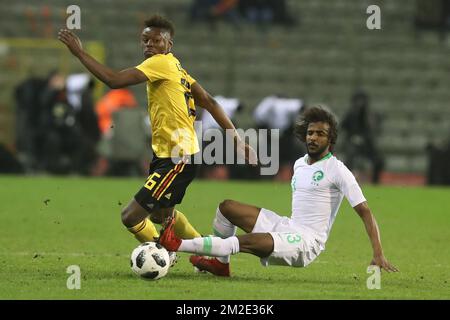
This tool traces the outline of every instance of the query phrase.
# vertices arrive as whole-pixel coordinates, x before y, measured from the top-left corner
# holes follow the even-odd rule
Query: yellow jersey
[[[194,123],[196,115],[196,111],[193,97],[191,93],[191,86],[195,81],[182,67],[179,61],[171,52],[167,54],[158,54],[150,57],[135,68],[144,73],[148,77],[147,86],[148,110],[152,131],[152,149],[156,156],[160,158],[175,157],[186,155],[191,155],[199,151],[197,136],[194,127]]]

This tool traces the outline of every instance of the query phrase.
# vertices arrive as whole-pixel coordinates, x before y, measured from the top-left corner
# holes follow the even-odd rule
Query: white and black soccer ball
[[[156,280],[161,278],[165,276],[168,272],[171,262],[168,251],[164,247],[157,243],[153,242],[145,242],[140,245],[134,249],[131,255],[131,270],[139,276],[145,280]]]

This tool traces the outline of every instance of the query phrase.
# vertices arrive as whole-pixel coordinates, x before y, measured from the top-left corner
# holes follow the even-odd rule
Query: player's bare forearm
[[[132,68],[117,72],[100,63],[93,57],[84,51],[80,39],[72,32],[70,30],[62,29],[58,34],[58,39],[66,45],[73,55],[77,57],[84,66],[97,78],[111,88],[119,88],[147,81],[145,74],[134,68]]]
[[[145,82],[148,80],[144,73],[135,68],[131,68],[127,69],[117,72],[107,67],[100,63],[91,56],[85,52],[78,58],[88,70],[101,81],[105,84],[112,89],[121,88]]]
[[[82,64],[96,77],[110,87],[114,86],[113,82],[114,76],[114,71],[113,71],[100,63],[86,52],[83,49],[81,41],[76,34],[69,30],[65,29],[61,29],[58,34],[58,39],[65,44],[72,54],[79,59]]]
[[[117,88],[121,87],[115,81],[116,76],[116,72],[107,67],[100,63],[94,58],[84,51],[82,51],[77,57],[84,66],[97,78],[111,88]]]
[[[370,208],[368,207],[367,202],[364,202],[354,207],[354,208],[363,221],[373,249],[373,258],[371,262],[372,265],[376,265],[385,270],[389,272],[396,272],[399,270],[394,266],[385,258],[382,247],[381,243],[380,234],[379,228],[375,218],[371,212]]]
[[[379,228],[374,216],[366,204],[358,213],[363,221],[364,224],[373,249],[374,256],[382,256],[383,252],[381,242]]]

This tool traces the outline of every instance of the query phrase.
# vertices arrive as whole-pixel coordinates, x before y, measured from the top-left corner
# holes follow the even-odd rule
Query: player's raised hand
[[[58,39],[66,45],[73,55],[78,56],[83,50],[81,41],[78,36],[73,33],[72,31],[65,29],[61,29],[58,34]]]
[[[371,262],[371,265],[376,265],[382,269],[383,269],[388,272],[398,272],[399,270],[388,261],[387,260],[384,256],[375,256]]]

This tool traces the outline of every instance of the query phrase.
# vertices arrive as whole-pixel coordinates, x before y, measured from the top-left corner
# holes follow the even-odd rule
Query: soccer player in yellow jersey
[[[171,52],[173,44],[174,28],[171,22],[156,14],[146,21],[141,36],[141,43],[145,59],[140,65],[117,72],[103,65],[83,50],[80,39],[71,31],[64,29],[60,30],[58,37],[91,73],[111,88],[120,88],[145,82],[147,83],[148,110],[152,128],[152,141],[153,159],[150,165],[148,180],[121,213],[122,222],[140,242],[154,241],[159,235],[153,223],[162,224],[173,219],[175,233],[181,238],[188,239],[200,236],[181,212],[175,209],[175,205],[181,202],[186,189],[195,176],[196,168],[193,159],[199,148],[194,126],[197,106],[203,107],[211,114],[220,126],[233,136],[237,150],[242,153],[251,164],[256,164],[257,158],[255,151],[240,139],[233,124],[210,94],[203,89],[201,85],[184,70],[178,60]]]

